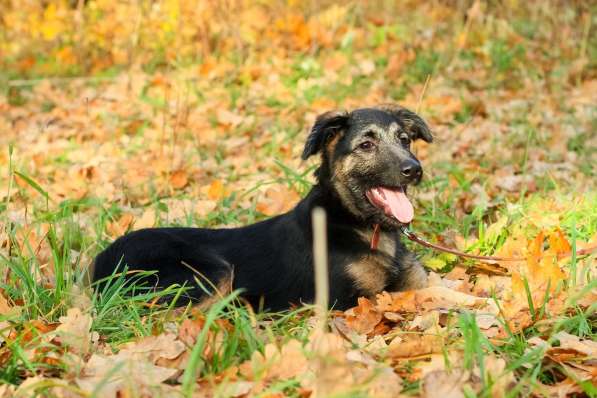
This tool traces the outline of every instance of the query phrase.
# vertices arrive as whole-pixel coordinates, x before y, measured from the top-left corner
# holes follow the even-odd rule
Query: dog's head
[[[431,142],[433,138],[427,125],[416,113],[392,104],[374,108],[357,109],[349,113],[337,111],[324,113],[318,117],[307,140],[302,157],[304,159],[321,152],[322,156],[322,163],[317,173],[319,183],[332,189],[349,212],[362,221],[372,224],[380,224],[387,228],[395,228],[402,224],[407,224],[413,219],[413,207],[406,195],[407,185],[419,183],[422,177],[422,168],[420,163],[410,150],[411,142],[418,139]]]

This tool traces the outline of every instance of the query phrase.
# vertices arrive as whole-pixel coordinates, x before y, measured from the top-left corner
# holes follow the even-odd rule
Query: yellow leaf
[[[225,191],[224,186],[221,180],[214,180],[210,185],[208,189],[207,194],[208,198],[212,200],[219,200],[225,195]]]
[[[497,221],[489,226],[486,231],[485,234],[486,239],[490,241],[495,241],[497,238],[501,233],[506,226],[508,221],[508,217],[506,216],[501,216]]]
[[[426,267],[433,270],[439,270],[445,267],[447,263],[445,260],[439,257],[428,257],[423,259],[423,262],[425,266]]]
[[[57,7],[55,3],[50,3],[47,7],[44,12],[43,22],[40,27],[40,30],[44,39],[49,41],[55,39],[62,31],[62,27],[60,22],[57,16]]]

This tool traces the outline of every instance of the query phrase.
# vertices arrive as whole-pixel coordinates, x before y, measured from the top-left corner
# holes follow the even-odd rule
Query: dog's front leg
[[[419,289],[424,288],[428,286],[428,278],[427,273],[421,263],[418,261],[413,253],[407,252],[399,259],[399,267],[400,271],[397,279],[393,286],[388,287],[390,291],[399,291]]]

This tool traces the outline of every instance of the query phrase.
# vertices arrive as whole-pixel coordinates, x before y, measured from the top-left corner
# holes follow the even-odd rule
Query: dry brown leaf
[[[1,290],[0,291],[0,313],[3,314],[8,314],[11,310],[12,306],[9,305],[8,301],[3,294]]]
[[[17,313],[17,310],[12,308],[0,290],[0,314],[6,316],[13,312]],[[11,324],[6,320],[0,320],[0,346],[3,344],[6,338],[10,334],[10,330]]]
[[[402,383],[402,379],[389,367],[378,366],[378,368],[369,374],[364,373],[360,380],[365,380],[367,384],[366,391],[369,397],[384,398],[393,398],[399,396],[403,388]],[[367,380],[368,377],[371,380]]]
[[[81,392],[81,393],[66,380],[55,378],[47,378],[40,376],[34,376],[26,379],[16,389],[12,389],[12,395],[6,395],[6,398],[25,398],[41,396],[48,396],[60,398],[82,398],[86,395]],[[0,386],[0,397],[5,398],[2,394],[2,386]],[[10,391],[8,388],[6,391]]]
[[[77,378],[76,382],[80,388],[89,393],[95,391],[97,398],[113,398],[124,395],[140,396],[152,392],[152,395],[166,392],[169,387],[160,384],[174,375],[179,371],[153,365],[149,360],[142,358],[139,354],[134,357],[122,352],[116,355],[105,356],[94,354],[84,366],[81,376]]]
[[[444,286],[431,286],[420,290],[391,293],[384,292],[378,295],[376,301],[376,307],[378,311],[384,311],[402,313],[417,313],[421,311],[427,311],[447,309],[483,309],[493,314],[497,313],[497,309],[488,299],[471,295],[454,290]]]
[[[7,384],[3,384],[1,385],[0,386],[0,398],[11,398],[16,397],[15,391],[16,387],[12,385]]]
[[[271,216],[287,212],[293,207],[300,198],[298,194],[293,190],[288,189],[287,186],[279,186],[271,187],[266,190],[265,194],[257,204],[256,209],[260,212],[266,215]]]
[[[417,304],[415,298],[415,291],[414,290],[397,293],[389,293],[384,291],[376,296],[376,308],[380,311],[386,312],[407,313],[412,313],[417,312]]]
[[[582,339],[579,337],[563,331],[560,332],[556,333],[553,337],[557,339],[560,343],[559,347],[554,347],[549,350],[548,349],[548,353],[554,353],[560,350],[571,350],[575,351],[582,356],[595,359],[597,356],[597,342],[590,340]]]
[[[238,380],[236,381],[227,381],[219,385],[215,390],[215,396],[228,397],[236,397],[247,396],[252,390],[254,386],[254,382]]]
[[[422,387],[422,397],[429,398],[435,398],[439,397],[446,398],[465,398],[463,387],[470,376],[468,372],[454,371],[450,373],[445,370],[438,370],[427,374],[423,380]]]
[[[360,386],[359,390],[368,392],[370,396],[381,397],[396,397],[402,389],[402,381],[399,376],[394,373],[392,369],[369,358],[364,354],[357,351],[347,349],[347,342],[338,335],[316,331],[312,335],[308,347],[313,355],[309,363],[310,371],[303,380],[302,385],[312,391],[312,397],[326,397],[336,395],[355,393],[355,386]]]
[[[219,123],[225,126],[230,126],[235,127],[239,125],[243,122],[244,118],[242,114],[234,113],[228,110],[223,108],[218,108],[216,116]]]
[[[392,340],[389,345],[388,356],[395,358],[407,358],[418,357],[422,355],[426,355],[440,352],[444,346],[444,339],[440,336],[436,334],[414,334],[404,334],[397,337]]]
[[[122,346],[119,354],[133,359],[137,359],[151,362],[152,364],[156,364],[161,359],[171,360],[176,358],[185,351],[186,348],[183,342],[180,341],[175,334],[167,333],[163,333],[156,336],[148,336],[136,341],[127,343]]]
[[[358,306],[351,309],[352,310],[347,311],[346,320],[347,325],[360,334],[370,334],[381,321],[383,316],[382,313],[377,310],[371,301],[361,296],[358,300]],[[351,314],[347,313],[351,312]]]
[[[75,353],[82,355],[88,354],[91,347],[92,339],[91,331],[92,319],[90,315],[82,313],[79,308],[70,308],[65,316],[59,318],[60,325],[55,330],[61,344],[62,344],[68,347]]]
[[[458,356],[450,355],[450,369],[446,368],[445,358],[438,355],[432,366],[426,365],[430,370],[424,373],[422,381],[423,397],[464,397],[465,390],[480,392],[483,387],[482,380],[489,380],[491,383],[490,397],[503,398],[512,387],[516,381],[513,375],[510,371],[506,371],[506,362],[501,358],[496,357],[492,355],[488,355],[484,358],[485,374],[481,378],[481,372],[477,364],[472,370],[466,370],[462,368],[462,360],[457,360]]]
[[[252,379],[257,375],[264,380],[288,379],[302,375],[308,370],[308,362],[305,356],[305,351],[298,340],[291,340],[280,348],[271,343],[266,345],[263,354],[256,351],[252,356],[251,360],[242,364],[240,369],[242,374],[247,378]]]
[[[557,383],[548,385],[543,383],[537,382],[537,392],[541,396],[552,398],[560,398],[573,397],[583,392],[582,387],[575,381],[570,378],[567,378]]]
[[[425,331],[429,329],[439,327],[439,323],[440,315],[439,311],[433,310],[416,316],[408,325],[407,330],[412,330]]]

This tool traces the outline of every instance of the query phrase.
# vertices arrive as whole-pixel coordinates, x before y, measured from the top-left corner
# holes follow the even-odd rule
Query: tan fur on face
[[[333,173],[331,179],[332,183],[342,202],[350,212],[356,216],[359,216],[359,211],[354,204],[354,200],[348,187],[347,186],[347,181],[349,173],[358,163],[358,159],[356,159],[351,154],[340,161],[338,161],[332,166]]]
[[[362,129],[365,131],[371,131],[376,133],[379,139],[384,141],[393,142],[394,138],[400,127],[396,122],[392,122],[387,128],[380,126],[376,124],[369,124]],[[358,135],[355,139],[361,139]]]

